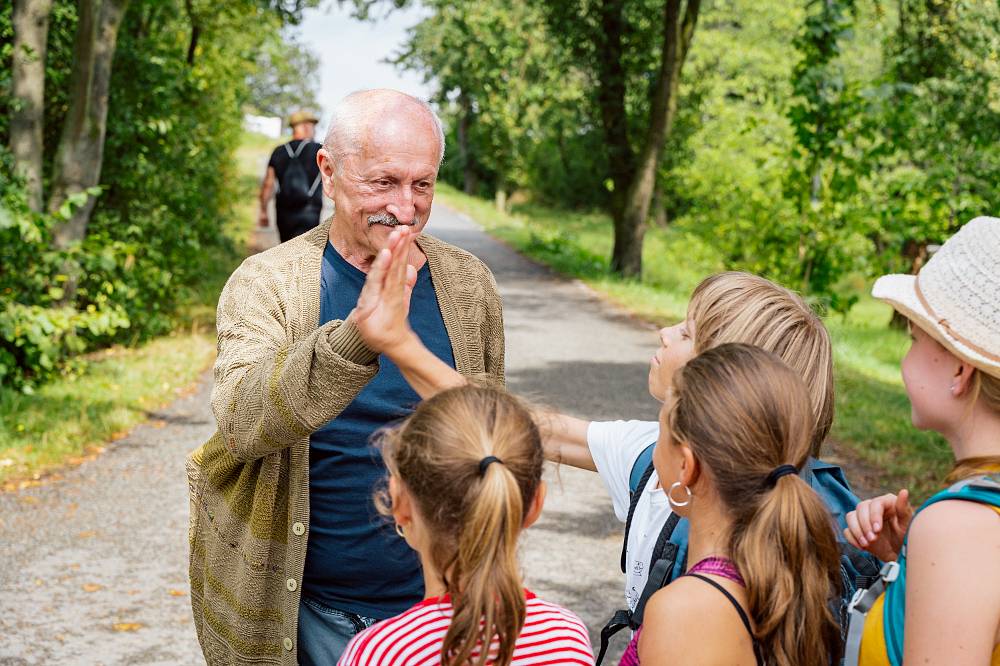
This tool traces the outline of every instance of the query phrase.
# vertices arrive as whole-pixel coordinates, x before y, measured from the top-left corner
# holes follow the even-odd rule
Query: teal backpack
[[[848,608],[850,619],[844,666],[857,666],[859,658],[861,641],[866,617],[880,595],[885,594],[883,623],[888,657],[892,666],[902,666],[905,608],[906,562],[906,536],[897,561],[884,563],[879,577],[871,587],[857,591]],[[965,479],[934,495],[921,506],[918,512],[935,503],[947,500],[965,500],[1000,507],[1000,474],[991,474]]]

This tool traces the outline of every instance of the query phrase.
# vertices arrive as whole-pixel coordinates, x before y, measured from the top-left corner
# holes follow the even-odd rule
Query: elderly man
[[[325,193],[335,201],[335,216],[310,232],[246,260],[228,281],[218,304],[218,355],[212,404],[219,428],[213,437],[188,458],[191,492],[190,571],[194,619],[202,649],[209,664],[279,663],[334,664],[349,637],[373,622],[397,614],[422,598],[422,577],[417,557],[374,508],[373,497],[385,472],[378,450],[369,443],[373,431],[407,414],[419,399],[393,364],[364,344],[357,322],[377,331],[379,313],[353,314],[377,254],[399,238],[393,227],[406,226],[416,241],[407,244],[412,277],[409,323],[434,354],[465,376],[498,385],[503,384],[504,348],[501,306],[491,272],[476,257],[421,232],[429,218],[444,142],[440,121],[426,104],[394,90],[374,90],[352,94],[339,105],[318,158]]]

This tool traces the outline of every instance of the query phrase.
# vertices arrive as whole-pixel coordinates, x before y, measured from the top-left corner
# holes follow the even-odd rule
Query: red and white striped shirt
[[[427,599],[399,615],[376,624],[355,636],[347,647],[337,666],[438,666],[441,662],[441,648],[453,614],[453,609],[449,596]],[[594,658],[586,627],[575,614],[561,607],[538,598],[526,589],[526,616],[524,626],[515,644],[512,666],[531,666],[576,664],[582,666],[593,666]],[[473,651],[473,657],[478,656],[478,651]],[[496,639],[492,649],[496,649]]]

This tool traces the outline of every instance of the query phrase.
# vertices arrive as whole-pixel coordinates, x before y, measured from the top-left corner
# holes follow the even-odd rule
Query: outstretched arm
[[[406,261],[414,238],[406,228],[400,228],[398,239],[391,240],[378,267],[370,271],[356,308],[350,319],[355,323],[363,339],[372,350],[384,354],[398,366],[403,376],[423,400],[441,391],[468,383],[467,379],[427,349],[409,325],[407,318],[410,298],[417,273]],[[549,411],[538,410],[535,415],[541,431],[547,459],[596,472],[587,441],[588,421]]]
[[[587,436],[590,421],[547,410],[537,409],[534,415],[541,432],[546,459],[555,462],[591,471],[597,471],[588,443]]]

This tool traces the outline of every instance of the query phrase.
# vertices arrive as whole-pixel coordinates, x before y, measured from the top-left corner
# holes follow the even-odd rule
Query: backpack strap
[[[308,197],[311,198],[314,194],[321,181],[321,177],[322,173],[318,173],[308,192]]]
[[[600,648],[595,663],[596,666],[601,666],[603,660],[609,647],[610,639],[621,630],[631,626],[631,613],[626,609],[622,609],[617,611],[601,631],[601,637]]]
[[[636,630],[643,620],[645,606],[651,596],[674,578],[678,557],[686,559],[686,530],[684,534],[685,540],[683,546],[670,541],[682,519],[679,515],[672,512],[662,528],[652,555],[647,580],[634,611],[626,609],[618,610],[601,631],[601,643],[596,665],[600,665],[608,648],[611,637],[626,627]]]
[[[681,549],[679,544],[670,541],[681,519],[678,514],[671,512],[658,537],[651,559],[647,581],[632,614],[632,620],[633,628],[638,628],[642,623],[644,615],[644,608],[650,597],[674,578],[674,571]],[[686,557],[686,546],[683,553]]]
[[[859,588],[848,606],[849,622],[843,666],[858,666],[859,662],[861,641],[867,615],[877,600],[885,591],[889,584],[893,582],[898,578],[901,568],[898,562],[892,561],[884,564],[875,582],[867,589]]]
[[[649,480],[655,470],[653,466],[653,443],[646,447],[632,465],[632,471],[629,477],[629,493],[628,516],[625,520],[625,537],[622,541],[622,554],[621,561],[622,573],[625,573],[625,555],[628,548],[628,537],[629,531],[632,527],[632,518],[635,514],[635,509]],[[638,466],[645,460],[649,460],[641,476],[636,481],[635,476],[636,470],[644,468]]]

